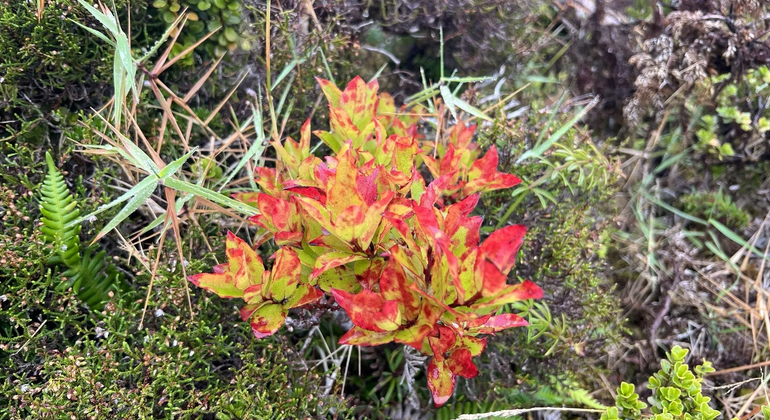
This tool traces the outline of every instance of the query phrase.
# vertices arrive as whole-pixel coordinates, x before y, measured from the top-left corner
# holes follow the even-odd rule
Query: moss
[[[58,292],[55,286],[60,283],[59,267],[45,265],[53,251],[40,237],[36,194],[44,172],[41,153],[22,144],[0,143],[5,180],[0,191],[0,278],[4,279],[0,308],[0,369],[9,374],[0,384],[0,419],[207,418],[225,419],[248,418],[292,419],[303,418],[346,418],[347,408],[334,389],[325,398],[320,390],[322,378],[314,372],[295,369],[297,361],[283,344],[284,339],[256,340],[230,304],[217,298],[192,296],[194,320],[190,319],[181,266],[173,263],[156,277],[143,327],[139,329],[145,294],[150,280],[147,270],[130,268],[141,267],[135,256],[130,263],[108,238],[99,244],[131,282],[133,289],[109,302],[103,311],[94,312],[85,307],[70,290]],[[83,182],[81,169],[66,158],[65,173],[80,201],[87,190],[96,191]],[[213,254],[204,254],[190,262],[189,270],[202,270],[214,263]],[[188,242],[202,249],[198,231],[192,231]],[[89,236],[98,225],[85,227],[82,235]],[[174,243],[167,243],[166,250],[173,260]],[[212,229],[208,224],[202,224],[203,229]],[[222,249],[215,241],[212,247]]]
[[[490,346],[496,348],[499,356],[490,357],[486,369],[501,393],[510,396],[510,403],[520,404],[523,395],[532,394],[531,403],[539,401],[533,395],[544,386],[552,387],[553,383],[571,384],[562,390],[561,401],[580,401],[573,396],[580,395],[581,389],[593,389],[596,371],[602,369],[602,365],[592,362],[600,359],[612,345],[620,340],[623,329],[617,322],[621,307],[620,300],[615,296],[605,260],[612,228],[612,209],[606,205],[617,190],[613,187],[617,179],[617,165],[603,156],[591,142],[589,136],[574,128],[570,130],[541,157],[514,164],[517,158],[529,148],[545,127],[548,115],[531,111],[513,122],[500,115],[492,125],[481,129],[480,144],[495,143],[501,150],[503,167],[523,179],[523,183],[509,192],[490,194],[482,198],[487,207],[485,213],[489,224],[523,224],[529,228],[517,264],[516,277],[533,280],[544,290],[545,296],[542,301],[516,305],[512,309],[527,316],[531,325],[528,330],[500,335],[490,342]],[[568,115],[558,116],[549,132],[553,132],[569,119]],[[591,366],[585,365],[584,360],[592,360]],[[504,378],[516,378],[516,383]]]
[[[717,220],[731,228],[741,229],[746,227],[751,219],[751,215],[739,207],[729,195],[720,190],[716,192],[712,192],[692,191],[679,197],[681,204],[681,208],[688,214],[705,219],[713,219]]]

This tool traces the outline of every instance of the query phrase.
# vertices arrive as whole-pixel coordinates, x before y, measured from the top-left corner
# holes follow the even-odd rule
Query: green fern
[[[76,219],[80,213],[77,204],[66,185],[63,176],[55,166],[50,153],[46,153],[46,159],[48,166],[48,172],[41,189],[42,199],[40,210],[43,216],[41,229],[46,241],[57,247],[56,252],[49,262],[53,264],[65,264],[69,269],[64,276],[69,277],[76,275],[80,267],[80,242],[79,238],[80,224],[69,228],[64,228],[68,223]]]
[[[72,287],[79,299],[95,310],[101,310],[110,297],[110,293],[117,293],[123,283],[123,277],[112,264],[106,264],[104,250],[92,256],[92,250],[86,249],[81,253],[79,236],[80,232],[80,225],[67,228],[65,226],[80,215],[76,201],[66,186],[63,176],[56,167],[50,154],[46,153],[48,172],[41,189],[42,198],[40,210],[43,216],[41,231],[46,241],[56,247],[56,251],[48,263],[64,265],[68,268],[62,275],[63,281],[58,284],[56,289],[62,291]]]
[[[83,253],[80,270],[75,278],[73,288],[76,292],[79,298],[91,308],[101,310],[110,297],[110,292],[114,293],[118,293],[123,282],[123,277],[122,273],[118,272],[114,265],[105,263],[106,251],[101,251],[92,257],[92,250],[88,249]]]
[[[588,391],[582,388],[578,382],[565,377],[548,376],[548,380],[551,385],[538,384],[537,389],[534,393],[519,389],[515,389],[507,395],[509,401],[516,407],[547,406],[582,406],[597,409],[604,409],[608,408],[592,397]]]

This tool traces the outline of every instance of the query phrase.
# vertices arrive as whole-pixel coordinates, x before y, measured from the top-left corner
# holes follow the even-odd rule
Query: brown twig
[[[656,350],[657,331],[671,307],[671,294],[677,287],[681,280],[680,270],[676,261],[674,261],[674,281],[671,287],[666,294],[664,301],[663,306],[656,316],[650,330],[649,344],[654,354]]]

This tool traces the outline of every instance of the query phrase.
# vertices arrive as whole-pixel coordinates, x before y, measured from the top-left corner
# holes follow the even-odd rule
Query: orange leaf
[[[252,331],[256,338],[265,338],[275,333],[284,323],[288,312],[278,304],[268,304],[261,307],[254,312],[251,319],[251,325]]]
[[[393,341],[396,332],[390,331],[380,332],[370,331],[354,325],[349,331],[340,338],[339,344],[344,345],[374,346],[388,343]]]
[[[428,385],[433,397],[435,407],[440,407],[448,401],[452,394],[454,389],[456,379],[456,375],[452,373],[450,369],[445,366],[444,362],[437,362],[434,357],[429,364],[426,373],[428,380]]]
[[[328,252],[318,257],[313,267],[313,270],[310,276],[311,279],[314,279],[322,273],[326,271],[355,261],[362,260],[368,257],[364,254],[353,254],[345,252],[334,251]]]
[[[398,306],[398,302],[391,300],[386,300],[378,294],[367,290],[363,290],[359,293],[354,295],[341,290],[333,289],[331,291],[336,301],[346,312],[354,324],[364,329],[377,332],[392,331],[398,329],[401,323],[401,316]]]
[[[288,247],[281,247],[275,254],[275,262],[271,270],[269,287],[266,288],[267,294],[265,297],[273,300],[279,302],[293,295],[300,281],[301,269],[300,260],[296,252],[292,249]]]

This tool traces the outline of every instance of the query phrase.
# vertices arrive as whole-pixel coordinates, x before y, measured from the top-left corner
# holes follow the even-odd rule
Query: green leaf
[[[618,390],[618,394],[623,396],[626,397],[630,397],[634,392],[635,388],[633,384],[622,382],[620,387]]]
[[[454,96],[454,103],[457,107],[470,114],[474,116],[488,121],[492,121],[492,119],[484,114],[481,110]]]
[[[296,66],[303,63],[307,61],[307,57],[297,58],[295,57],[290,63],[286,65],[273,82],[270,88],[271,91],[275,89],[280,82],[283,81]]]
[[[225,196],[219,193],[191,183],[175,179],[176,178],[169,178],[164,181],[164,185],[179,191],[195,195],[224,206],[241,212],[251,216],[258,213],[253,207]]]
[[[246,154],[241,159],[235,169],[230,171],[229,175],[222,181],[219,191],[227,185],[230,181],[246,164],[250,160],[256,156],[261,156],[264,151],[266,146],[261,109],[258,109],[252,105],[252,111],[255,130],[257,138],[252,144]]]
[[[643,196],[650,201],[659,206],[683,218],[703,225],[707,224],[706,220],[698,218],[680,210],[673,207],[656,198],[651,196],[644,192],[642,192]]]
[[[447,86],[442,84],[439,88],[440,93],[444,102],[449,109],[454,119],[457,120],[457,116],[455,106],[455,99],[453,95]]]
[[[594,100],[582,109],[578,113],[574,118],[555,132],[544,142],[537,145],[523,154],[517,159],[516,163],[519,163],[529,158],[535,157],[536,158],[540,156],[551,147],[551,145],[557,141],[563,136],[591,109],[598,103],[598,98],[595,98]]]
[[[140,148],[130,140],[121,134],[119,134],[123,145],[130,156],[120,150],[121,155],[132,161],[135,165],[149,173],[157,175],[160,170],[153,160]]]
[[[78,0],[79,3],[85,8],[108,30],[114,35],[121,32],[117,23],[112,15],[106,15],[92,6],[84,0]]]
[[[181,15],[176,18],[176,19],[166,30],[162,35],[155,43],[151,49],[138,60],[138,62],[143,63],[148,60],[151,56],[155,54],[162,45],[176,28],[179,22],[184,17]]]
[[[142,229],[141,233],[143,234],[153,229],[162,223],[165,219],[166,210],[160,214],[150,223],[146,227]],[[175,209],[178,214],[182,210],[183,206],[195,196],[191,194],[188,194],[178,197],[175,203]],[[169,220],[164,227],[162,231],[165,231],[171,227],[172,221]]]
[[[199,149],[195,147],[182,157],[170,163],[158,172],[158,176],[162,181],[173,175],[177,172],[190,157],[194,153]]]
[[[79,218],[67,224],[65,227],[69,227],[80,223],[104,211],[116,206],[121,203],[128,200],[137,195],[141,192],[145,192],[147,190],[153,191],[158,183],[159,179],[154,175],[150,175],[144,179],[118,198],[108,203],[101,206],[91,213],[85,216]]]
[[[91,28],[84,25],[79,22],[72,19],[68,19],[72,22],[91,33],[104,41],[113,47],[117,47],[116,46],[115,42],[110,39],[105,35],[103,33]]]
[[[485,77],[446,77],[440,80],[447,82],[471,83],[485,81],[490,80],[495,78],[487,76]]]
[[[714,219],[708,219],[708,223],[715,227],[724,235],[734,242],[749,250],[753,253],[760,257],[770,260],[770,257],[768,257],[745,241],[739,236],[722,223]]]
[[[115,127],[120,128],[123,108],[123,102],[125,98],[125,70],[120,62],[117,52],[114,58],[113,70],[114,102],[113,119]]]
[[[330,68],[327,60],[323,51],[323,48],[319,48],[318,51],[319,51],[326,70],[327,76],[329,81],[336,85],[336,83],[333,77],[333,74]]]
[[[137,190],[133,196],[115,217],[107,223],[97,236],[98,238],[104,235],[113,229],[129,216],[143,204],[145,203],[155,190],[157,183],[155,182],[151,182]],[[152,176],[145,179],[153,180],[154,176]],[[137,186],[142,185],[141,181]],[[134,191],[135,188],[130,191]]]
[[[559,79],[552,77],[547,77],[539,75],[531,75],[526,78],[527,82],[551,83],[559,83]]]
[[[372,77],[369,81],[370,82],[371,82],[377,79],[382,73],[387,66],[389,64],[387,63],[388,62],[384,63]]]
[[[40,190],[41,196],[41,204],[40,209],[42,216],[42,226],[40,230],[45,241],[57,247],[56,256],[48,262],[53,263],[62,263],[76,274],[80,266],[80,242],[79,237],[80,225],[67,226],[69,222],[78,217],[79,213],[77,203],[67,187],[64,178],[55,165],[50,153],[46,152],[46,159],[48,167],[48,171]]]

